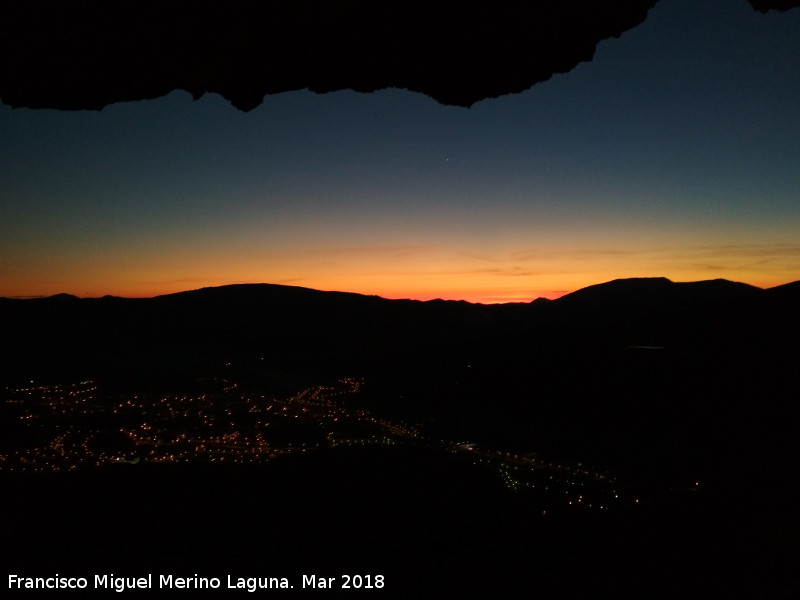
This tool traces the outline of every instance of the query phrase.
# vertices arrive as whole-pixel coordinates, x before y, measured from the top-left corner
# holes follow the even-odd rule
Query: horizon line
[[[764,287],[748,283],[721,278],[681,281],[675,281],[663,276],[654,276],[650,277],[626,277],[612,279],[584,286],[570,291],[554,290],[544,295],[540,295],[535,298],[523,299],[513,299],[509,297],[503,300],[485,302],[463,298],[448,298],[441,295],[425,294],[402,296],[357,292],[334,289],[322,289],[305,286],[264,282],[248,282],[230,283],[211,286],[206,286],[150,295],[125,295],[105,294],[101,296],[85,295],[81,296],[66,292],[51,294],[0,296],[0,298],[10,300],[25,300],[46,299],[61,296],[67,296],[78,299],[92,299],[113,298],[137,300],[150,299],[210,289],[240,286],[268,286],[294,288],[324,293],[338,293],[380,298],[386,300],[429,302],[433,301],[454,302],[465,302],[469,304],[483,305],[528,304],[540,299],[555,300],[572,293],[591,287],[619,281],[626,281],[648,279],[662,279],[674,284],[685,283],[698,283],[716,281],[724,281],[746,285],[758,289],[765,290],[800,282],[800,280],[792,281],[772,286]]]

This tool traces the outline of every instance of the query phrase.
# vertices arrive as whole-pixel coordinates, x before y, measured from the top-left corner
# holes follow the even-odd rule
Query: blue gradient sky
[[[488,302],[548,297],[618,277],[665,276],[678,281],[723,277],[768,287],[800,278],[800,9],[761,15],[742,0],[663,0],[642,26],[599,45],[594,60],[519,94],[478,103],[470,109],[442,106],[422,95],[392,89],[372,94],[293,92],[267,98],[260,108],[243,114],[213,94],[196,101],[183,91],[152,101],[112,105],[100,112],[11,109],[0,104],[0,297],[55,294],[145,296],[226,283],[269,282],[397,297],[465,299]]]

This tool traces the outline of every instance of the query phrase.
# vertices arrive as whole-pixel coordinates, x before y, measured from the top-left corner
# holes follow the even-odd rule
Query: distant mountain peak
[[[47,300],[60,301],[67,301],[80,300],[77,296],[71,294],[65,293],[59,293],[46,298]]]
[[[587,315],[591,314],[597,316],[602,312],[603,318],[610,318],[612,314],[623,320],[646,314],[652,315],[672,310],[686,310],[695,307],[746,302],[762,295],[766,292],[754,286],[721,278],[694,282],[674,282],[664,276],[651,278],[640,278],[618,279],[580,289],[557,300],[557,304],[570,310],[587,311]]]
[[[621,278],[606,282],[585,287],[561,297],[558,301],[562,303],[569,303],[577,299],[592,297],[598,299],[606,297],[612,298],[635,294],[656,292],[675,285],[672,281],[664,277],[645,277],[640,278]]]
[[[552,302],[554,301],[550,299],[545,297],[539,297],[529,303],[532,305],[544,305]]]

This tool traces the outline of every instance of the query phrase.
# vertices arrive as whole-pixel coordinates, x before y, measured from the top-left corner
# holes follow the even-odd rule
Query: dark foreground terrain
[[[269,592],[300,594],[303,574],[336,578],[337,588],[343,581],[342,574],[384,575],[383,590],[349,590],[350,594],[390,597],[439,597],[454,592],[462,597],[791,598],[797,592],[797,537],[796,498],[785,497],[776,489],[759,488],[733,499],[717,493],[685,495],[605,514],[555,512],[544,517],[533,499],[510,491],[486,473],[477,473],[463,464],[434,459],[424,451],[346,449],[254,467],[120,465],[91,472],[4,478],[3,546],[6,551],[5,571],[23,576],[92,576],[107,573],[133,578],[151,573],[190,577],[232,577],[285,577],[295,589]]]
[[[247,589],[227,590],[228,581],[270,577],[294,588],[261,590],[257,593],[403,597],[597,598],[794,598],[800,596],[800,462],[796,373],[799,365],[798,284],[765,290],[723,281],[681,284],[657,279],[618,281],[582,290],[556,301],[493,307],[444,302],[414,303],[272,286],[234,286],[146,300],[53,298],[33,301],[0,300],[3,392],[0,450],[0,542],[7,577],[85,576],[92,588],[95,575],[158,576],[219,578],[222,588],[203,591],[223,598]],[[346,578],[362,587],[343,591]],[[173,588],[169,594],[197,594]]]

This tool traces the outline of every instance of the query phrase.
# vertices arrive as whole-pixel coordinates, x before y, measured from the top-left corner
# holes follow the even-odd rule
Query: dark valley
[[[800,586],[795,567],[800,554],[797,385],[800,282],[765,290],[724,280],[684,283],[657,278],[620,280],[579,290],[558,300],[504,305],[406,301],[264,284],[226,286],[145,299],[55,297],[0,300],[2,430],[0,461],[3,543],[12,573],[111,569],[130,578],[149,572],[272,575],[299,581],[300,574],[384,576],[384,596],[509,595],[572,597],[792,597]]]

